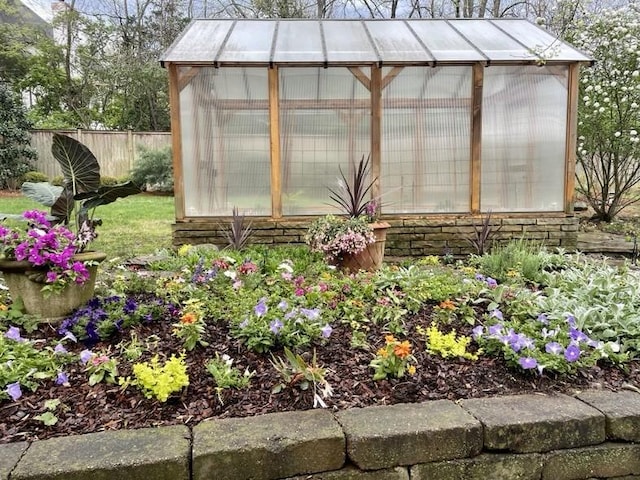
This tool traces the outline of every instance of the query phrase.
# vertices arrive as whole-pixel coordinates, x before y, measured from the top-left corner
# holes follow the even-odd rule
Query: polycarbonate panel
[[[218,58],[219,62],[227,62],[240,63],[244,62],[261,63],[267,63],[270,61],[271,47],[276,25],[276,21],[260,20],[247,20],[243,21],[237,21]]]
[[[378,62],[378,57],[365,30],[361,21],[346,20],[322,21],[327,52],[327,59],[329,63],[349,62],[355,64],[359,63]]]
[[[451,25],[484,54],[490,59],[500,61],[505,60],[518,61],[535,59],[536,57],[531,54],[529,50],[496,27],[488,21],[484,20],[450,20]]]
[[[481,181],[481,208],[483,212],[493,211],[526,212],[530,211],[553,212],[564,211],[565,150],[568,84],[568,68],[563,66],[490,66],[484,70]]]
[[[171,62],[190,62],[213,61],[217,54],[220,46],[233,23],[226,21],[207,20],[194,22],[188,27],[183,36],[179,38],[169,50],[170,53],[164,58],[164,61]]]
[[[397,22],[389,23],[385,21],[378,21],[376,22],[368,22],[366,25],[377,48],[385,62],[425,62],[433,59],[424,48],[410,29],[402,22]]]
[[[530,46],[537,52],[542,52],[542,55],[549,60],[553,60],[560,58],[564,60],[581,61],[590,61],[590,58],[532,23],[514,19],[498,19],[491,22],[496,26],[502,29],[523,43]]]
[[[218,68],[207,67],[200,69],[198,73],[180,93],[180,109],[185,213],[186,217],[215,216],[230,216],[235,205],[243,215],[271,215],[270,176],[270,154],[267,68]]]
[[[455,30],[444,21],[428,20],[407,20],[407,24],[416,34],[426,46],[433,55],[437,61],[482,61],[486,58],[481,54]]]
[[[331,68],[280,68],[280,111],[282,206],[284,215],[307,215],[340,212],[330,204],[328,187],[337,188],[340,167],[347,174],[350,170],[350,161],[354,164],[364,155],[368,155],[370,148],[370,97],[368,92],[347,68],[335,67]]]
[[[383,90],[382,146],[382,172],[381,181],[383,213],[452,213],[469,211],[470,185],[470,156],[472,67],[445,66],[441,67],[407,67]]]
[[[306,20],[298,20],[300,21],[280,22],[278,30],[276,44],[273,59],[274,62],[323,62],[326,60],[323,53],[322,40],[320,26],[318,21]]]

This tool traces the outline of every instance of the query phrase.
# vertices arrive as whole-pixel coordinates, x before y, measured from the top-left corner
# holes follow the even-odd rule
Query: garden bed
[[[40,325],[34,333],[27,333],[31,318],[4,311],[1,327],[6,353],[29,346],[47,356],[34,364],[46,379],[25,371],[17,378],[8,357],[3,358],[5,369],[0,369],[4,399],[0,399],[0,442],[4,443],[107,430],[176,424],[194,425],[204,419],[251,416],[263,413],[310,409],[323,403],[332,410],[440,399],[460,399],[533,392],[574,393],[583,389],[636,390],[640,387],[640,366],[635,358],[640,330],[631,305],[611,317],[611,303],[587,290],[589,279],[602,282],[606,268],[612,268],[608,285],[599,284],[594,291],[626,303],[638,301],[635,272],[590,264],[586,259],[532,252],[521,244],[499,258],[449,266],[431,256],[409,266],[387,267],[377,273],[343,276],[303,249],[260,249],[239,253],[187,248],[151,263],[152,271],[112,270],[99,287],[100,296],[60,327]],[[159,363],[183,352],[189,384],[162,399],[144,388],[132,368],[159,356]],[[544,284],[584,272],[584,286],[567,289],[563,303]],[[205,365],[218,358],[218,371],[233,360],[227,376],[240,382],[248,371],[246,388],[224,388],[224,377],[214,378]],[[185,351],[186,337],[176,335],[185,325],[202,325],[194,349]],[[87,369],[102,358],[117,361],[117,375],[108,384],[110,369]],[[580,295],[592,297],[591,311],[572,312],[572,307],[584,303]],[[555,329],[559,352],[546,352],[549,332]],[[13,400],[7,385],[21,385],[21,396]],[[370,362],[392,357],[392,362],[377,370]],[[98,371],[106,376],[90,387],[89,380]],[[284,346],[301,355],[288,362]],[[442,336],[429,337],[425,332],[434,325]],[[501,324],[501,339],[494,336]],[[571,346],[579,346],[576,358]]]

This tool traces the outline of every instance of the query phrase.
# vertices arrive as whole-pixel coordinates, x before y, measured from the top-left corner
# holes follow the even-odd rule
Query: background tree
[[[36,152],[30,145],[30,137],[29,130],[32,126],[26,117],[20,96],[13,92],[6,84],[0,83],[0,189],[9,188],[16,188],[22,175],[32,168],[32,162],[36,157]]]
[[[610,222],[624,207],[640,201],[640,196],[634,188],[640,181],[640,8],[632,4],[622,8],[588,13],[577,22],[576,26],[567,37],[574,45],[594,57],[597,61],[593,67],[582,69],[581,76],[578,132],[579,136],[578,153],[577,189],[595,212],[594,219]]]

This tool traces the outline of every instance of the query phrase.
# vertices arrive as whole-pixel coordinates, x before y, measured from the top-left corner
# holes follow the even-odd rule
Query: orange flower
[[[180,320],[181,323],[186,324],[192,324],[198,321],[196,314],[192,312],[188,312],[184,314],[183,314]]]
[[[394,354],[398,357],[402,359],[406,358],[411,352],[411,346],[409,342],[408,341],[404,341],[394,347]]]
[[[439,305],[440,308],[443,309],[451,310],[455,310],[456,308],[455,304],[449,299],[442,301]]]
[[[390,344],[396,342],[396,340],[394,336],[392,335],[387,335],[386,334],[385,339],[386,344]]]

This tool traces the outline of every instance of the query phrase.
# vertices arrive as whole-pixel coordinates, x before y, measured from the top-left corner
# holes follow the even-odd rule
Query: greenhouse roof
[[[182,34],[165,53],[160,62],[205,65],[346,65],[379,64],[405,65],[468,64],[472,62],[526,63],[548,63],[591,62],[592,59],[527,20],[519,19],[427,19],[343,20],[273,19],[266,20],[250,19],[200,19],[192,21]]]

